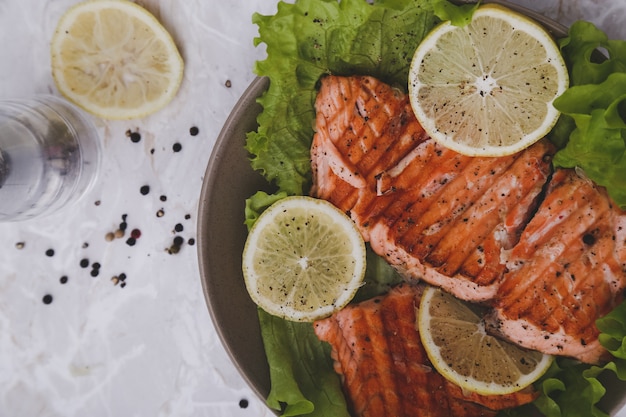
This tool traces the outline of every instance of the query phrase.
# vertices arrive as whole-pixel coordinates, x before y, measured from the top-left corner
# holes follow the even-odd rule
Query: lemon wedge
[[[553,101],[565,91],[569,84],[568,72],[558,47],[549,33],[536,22],[503,6],[490,4],[481,6],[475,11],[471,22],[465,27],[454,26],[449,22],[444,22],[431,31],[417,48],[411,63],[408,88],[411,102],[416,117],[430,136],[442,145],[462,154],[472,156],[504,156],[520,151],[542,138],[553,128],[560,114],[553,105]]]
[[[263,212],[256,221],[250,231],[244,247],[242,266],[246,287],[253,301],[268,313],[292,321],[312,321],[326,317],[348,304],[362,284],[365,275],[366,257],[365,245],[362,237],[352,220],[337,208],[327,201],[304,196],[294,196],[279,200]]]
[[[107,119],[130,119],[143,117],[158,111],[170,102],[178,91],[183,76],[184,64],[172,37],[156,18],[144,8],[127,0],[89,0],[78,4],[67,10],[59,21],[51,42],[51,61],[53,78],[60,93],[78,106],[95,115]]]

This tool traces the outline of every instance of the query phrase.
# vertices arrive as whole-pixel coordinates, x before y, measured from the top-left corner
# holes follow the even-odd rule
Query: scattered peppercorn
[[[189,244],[187,245],[193,246],[195,244],[195,240],[194,238],[190,238],[187,243]]]
[[[23,242],[17,242],[15,245],[15,247],[19,250],[23,249],[25,247],[25,243]]]
[[[191,216],[190,214],[186,214],[185,217],[186,220],[188,220],[192,217]]]
[[[136,239],[132,237],[131,237],[126,240],[126,244],[129,246],[134,246],[136,243]]]
[[[227,88],[231,88],[232,84],[231,80],[226,80],[225,85]]]
[[[91,265],[92,267],[90,274],[93,277],[97,277],[99,274],[101,266],[101,264],[97,262],[95,262]]]
[[[163,195],[160,196],[160,201],[164,202],[167,201],[167,196]]]
[[[122,238],[125,234],[124,230],[120,229],[119,229],[115,231],[114,236],[116,238]]]
[[[241,399],[239,402],[239,407],[243,409],[246,409],[249,405],[249,401],[246,399]]]
[[[182,145],[178,142],[174,144],[172,148],[174,152],[180,152],[182,149]]]
[[[109,242],[115,239],[115,233],[111,232],[108,232],[105,236],[105,240]]]
[[[131,234],[131,238],[135,239],[139,239],[141,236],[141,232],[140,230],[135,228],[135,229],[132,230]]]
[[[184,242],[184,239],[180,236],[176,236],[173,240],[172,244],[167,250],[169,254],[177,254],[180,250]]]
[[[124,282],[126,278],[126,274],[125,273],[121,273],[121,274],[112,277],[111,280],[112,281],[114,285],[118,285],[121,281],[122,286],[121,284],[122,287],[126,285],[125,284]]]
[[[64,275],[65,276],[61,276],[59,280],[61,284],[66,284],[68,281],[68,277]]]
[[[42,299],[43,303],[47,305],[52,303],[53,299],[52,295],[49,294],[45,294]]]
[[[49,249],[45,252],[46,256],[50,257],[54,256],[55,252],[53,249]]]
[[[101,201],[100,200],[96,200],[94,203],[95,206],[99,206],[101,205]]]
[[[83,268],[87,268],[89,265],[89,260],[86,258],[82,258],[80,262],[80,266]]]
[[[197,136],[199,133],[199,128],[195,126],[192,126],[189,131],[191,136]]]
[[[132,132],[130,130],[126,133],[129,137],[131,141],[131,142],[136,143],[140,142],[141,138],[141,134],[138,131]]]
[[[150,190],[150,187],[147,185],[143,185],[140,189],[140,193],[143,195],[145,195],[149,194]]]
[[[163,209],[159,209],[156,213],[156,216],[160,218],[161,217],[163,217],[165,213]]]
[[[177,232],[182,232],[184,229],[183,225],[180,223],[179,223],[175,225],[174,230]]]
[[[124,221],[119,224],[119,230],[125,231],[126,230],[128,225],[126,225],[128,224]]]
[[[88,242],[84,242],[82,246],[83,250],[84,249],[89,247],[89,243]]]

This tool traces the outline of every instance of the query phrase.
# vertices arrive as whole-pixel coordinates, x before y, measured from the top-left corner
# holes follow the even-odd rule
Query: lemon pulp
[[[323,200],[302,196],[295,196],[279,200],[262,213],[250,231],[244,247],[242,266],[246,287],[253,301],[268,313],[293,321],[312,321],[328,316],[342,308],[350,301],[363,282],[366,267],[364,242],[360,233],[350,218],[330,203]]]
[[[543,375],[551,365],[553,357],[539,352],[526,349],[488,334],[481,317],[469,304],[437,288],[428,286],[423,294],[417,316],[417,325],[422,343],[433,366],[446,378],[468,391],[486,395],[496,395],[509,394],[527,387]]]
[[[141,117],[154,113],[170,102],[178,91],[182,79],[184,63],[171,36],[155,17],[145,9],[127,0],[87,0],[68,9],[60,19],[51,42],[51,60],[53,77],[59,92],[71,101],[94,115],[107,119],[129,119]]]
[[[417,48],[411,63],[408,86],[411,103],[416,117],[430,136],[444,146],[468,156],[502,156],[518,152],[545,136],[558,120],[559,113],[551,103],[565,91],[569,83],[567,68],[557,45],[548,32],[536,22],[503,6],[490,4],[481,6],[475,11],[471,22],[465,27],[454,26],[449,22],[444,22],[431,31]]]

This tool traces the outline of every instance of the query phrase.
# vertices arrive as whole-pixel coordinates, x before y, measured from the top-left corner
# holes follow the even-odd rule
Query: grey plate
[[[244,223],[245,200],[257,191],[268,189],[268,183],[251,168],[247,152],[244,148],[246,133],[257,129],[256,118],[262,108],[255,101],[269,86],[268,78],[257,78],[247,89],[233,109],[218,138],[209,161],[205,175],[200,200],[197,238],[200,271],[205,298],[216,329],[226,350],[246,381],[261,398],[266,398],[270,388],[268,367],[261,338],[256,306],[250,299],[244,284],[241,266],[241,257],[247,233]]]
[[[257,78],[248,88],[233,109],[217,140],[206,171],[199,206],[198,236],[198,250],[200,271],[203,289],[210,314],[223,345],[242,376],[260,398],[265,399],[270,391],[269,372],[261,337],[256,308],[247,293],[241,270],[241,257],[247,233],[244,221],[245,200],[257,191],[268,190],[268,185],[260,175],[251,169],[247,153],[244,148],[246,133],[257,129],[256,118],[262,109],[255,101],[268,88],[269,82],[266,78]],[[544,25],[556,37],[566,36],[567,28],[533,11],[502,1],[494,1],[520,11]],[[619,410],[623,404],[622,394],[626,389],[617,380],[609,382],[608,386],[620,384],[621,388],[609,393],[605,399],[603,408],[607,410]]]

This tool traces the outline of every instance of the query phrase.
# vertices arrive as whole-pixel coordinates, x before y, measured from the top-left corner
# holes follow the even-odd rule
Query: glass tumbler
[[[101,157],[101,143],[95,127],[87,116],[80,110],[65,100],[49,95],[42,95],[26,99],[0,100],[0,222],[18,221],[50,214],[78,200],[93,186],[99,170]]]

